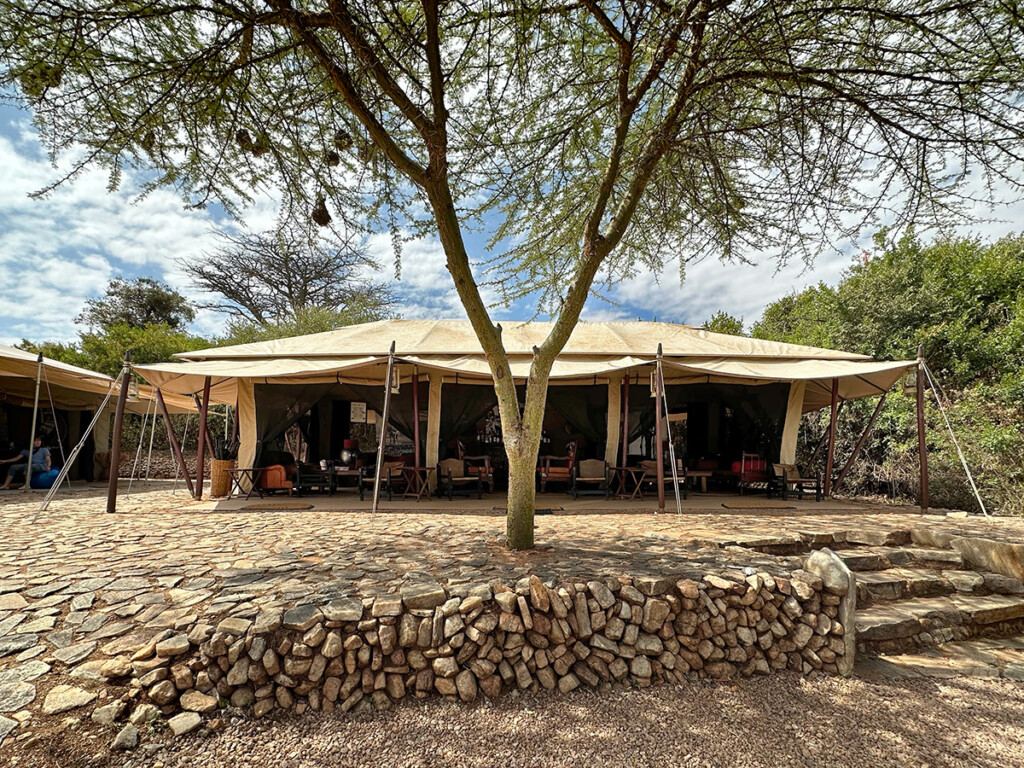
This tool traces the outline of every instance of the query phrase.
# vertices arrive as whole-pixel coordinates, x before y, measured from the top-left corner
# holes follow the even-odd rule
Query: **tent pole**
[[[658,498],[658,512],[664,512],[665,508],[664,475],[664,466],[662,446],[663,438],[662,417],[661,413],[662,405],[662,390],[660,372],[660,360],[663,346],[659,343],[658,354],[658,363],[655,370],[655,399],[656,403],[655,412],[655,447],[657,474]]]
[[[125,352],[119,393],[115,413],[110,455],[111,459],[106,513],[116,513],[116,506],[123,421],[129,386],[129,378],[131,374],[131,355],[130,350]]]
[[[658,380],[664,407],[666,419],[666,425],[669,448],[669,452],[677,514],[682,514],[680,495],[680,488],[671,425],[668,419],[669,409],[664,381],[661,351],[661,347],[659,344],[659,354],[657,363],[658,369]]]
[[[154,411],[151,425],[146,470],[146,481],[148,482],[150,478],[152,456],[157,419],[158,417],[154,407]]]
[[[625,467],[628,465],[629,423],[629,372],[627,371],[623,381],[623,393],[622,398],[623,402],[622,425],[622,453],[620,466]]]
[[[926,438],[926,427],[924,406],[925,394],[925,375],[922,351],[919,345],[917,357],[918,361],[916,383],[916,402],[920,481],[920,507],[923,513],[929,509],[929,483]]]
[[[28,443],[28,453],[26,464],[25,479],[23,489],[28,492],[31,488],[32,460],[34,452],[34,443],[37,426],[40,390],[43,362],[43,355],[39,352],[37,362],[37,373],[35,381],[35,390],[33,410],[31,425],[31,431]]]
[[[381,429],[376,463],[372,512],[376,514],[378,507],[381,475],[383,465],[384,451],[391,399],[391,381],[394,362],[395,342],[392,341],[389,352],[386,377]]]
[[[420,459],[421,455],[420,440],[420,427],[418,389],[418,370],[414,366],[412,377],[413,428],[414,450],[414,466],[418,467],[421,466]],[[420,476],[418,472],[413,472],[416,479],[417,486],[416,490],[419,491],[419,486]]]
[[[195,496],[195,492],[192,480],[183,455],[181,446],[178,440],[160,389],[158,387],[155,391],[156,401],[164,420],[167,432],[168,440],[173,454],[184,477],[190,495]]]
[[[876,420],[883,407],[888,393],[883,393],[880,398],[873,413],[864,431],[860,437],[852,453],[840,473],[835,483],[834,489],[838,491],[848,472],[858,457],[868,437],[872,430]]]
[[[830,497],[832,490],[832,474],[833,470],[836,436],[838,408],[838,399],[839,383],[838,378],[833,378],[832,383],[830,412],[829,435],[828,446],[826,458],[826,470],[824,480],[824,497]]]
[[[195,497],[198,501],[202,499],[205,476],[205,461],[206,447],[209,440],[208,427],[208,409],[211,381],[211,377],[207,376],[204,380],[203,392],[200,406],[198,435],[196,491]]]

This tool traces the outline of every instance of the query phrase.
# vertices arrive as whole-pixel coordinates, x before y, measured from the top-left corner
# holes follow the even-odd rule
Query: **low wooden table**
[[[253,492],[257,492],[260,498],[264,497],[259,483],[265,468],[261,467],[252,467],[250,468],[237,468],[226,470],[229,473],[232,487],[237,493],[231,494],[249,500]],[[249,487],[247,491],[242,485],[243,480],[249,480]]]
[[[411,467],[402,467],[402,471],[406,484],[401,498],[404,499],[409,496],[415,496],[417,502],[421,499],[424,493],[428,492],[429,486],[429,480],[432,473],[436,472],[436,467],[432,466],[421,466]]]
[[[700,479],[701,491],[703,493],[707,493],[707,484],[708,480],[713,474],[712,470],[687,470],[687,477],[689,478]]]
[[[335,481],[334,486],[334,490],[352,490],[359,494],[361,499],[363,495],[362,480],[363,470],[359,468],[350,468],[342,466],[336,466],[333,468]],[[355,486],[340,486],[337,481],[341,478],[355,477]]]
[[[642,501],[643,497],[642,486],[646,479],[647,474],[645,469],[638,467],[613,467],[612,471],[618,475],[619,483],[619,487],[616,496],[620,498],[627,498],[632,501],[638,496]],[[627,475],[631,477],[635,485],[633,492],[629,494],[626,488],[626,479]]]

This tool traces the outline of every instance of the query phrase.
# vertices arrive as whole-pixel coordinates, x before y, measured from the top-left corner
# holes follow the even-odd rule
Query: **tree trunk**
[[[507,533],[507,543],[510,549],[517,550],[531,549],[534,545],[535,478],[536,458],[539,447],[538,440],[538,450],[526,451],[521,455],[515,456],[509,455],[508,464],[509,468],[506,529]]]

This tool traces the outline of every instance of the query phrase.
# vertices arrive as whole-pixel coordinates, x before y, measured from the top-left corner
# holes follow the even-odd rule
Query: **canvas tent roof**
[[[40,403],[48,407],[51,401],[55,408],[66,410],[95,409],[101,404],[114,383],[114,379],[104,374],[44,357],[40,391]],[[0,399],[18,406],[32,407],[35,394],[35,382],[38,366],[38,355],[5,345],[0,345]],[[151,387],[141,386],[139,392],[139,401],[127,403],[126,408],[132,412],[143,413],[152,408],[150,401],[154,395]],[[169,394],[164,397],[171,412],[186,412],[194,410],[194,406],[190,400],[179,395]]]
[[[626,370],[646,373],[655,360],[658,344],[662,345],[668,383],[719,382],[769,383],[783,381],[807,381],[804,410],[815,410],[830,402],[831,380],[838,377],[842,399],[865,397],[888,390],[915,361],[879,362],[861,354],[714,333],[684,325],[649,322],[581,322],[575,329],[551,371],[552,384],[592,381]],[[239,379],[280,383],[307,383],[339,381],[358,383],[382,383],[389,348],[393,340],[403,376],[408,376],[414,366],[425,371],[437,371],[467,383],[490,383],[491,375],[481,347],[468,321],[450,320],[384,320],[317,334],[177,354],[181,362],[139,366],[138,370],[147,380],[166,391],[189,395],[201,391],[205,377],[211,377],[211,401],[234,403]],[[527,377],[534,347],[541,344],[551,329],[548,322],[505,322],[501,338],[509,355],[513,374],[518,380]]]

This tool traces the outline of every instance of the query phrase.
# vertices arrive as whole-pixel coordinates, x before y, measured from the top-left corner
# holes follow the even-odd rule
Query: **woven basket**
[[[228,471],[235,468],[236,464],[235,460],[224,460],[212,459],[210,472],[211,476],[210,483],[210,495],[214,497],[223,496],[229,496],[231,491],[231,478]]]

